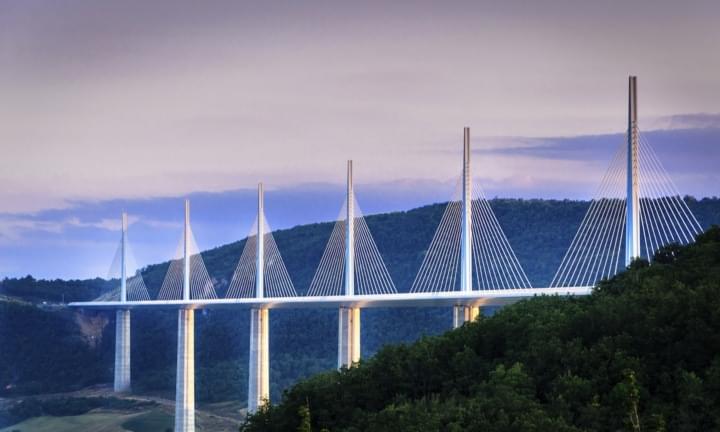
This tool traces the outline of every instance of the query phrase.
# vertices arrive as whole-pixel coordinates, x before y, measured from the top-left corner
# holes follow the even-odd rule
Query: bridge
[[[395,286],[355,198],[352,161],[348,161],[346,199],[306,294],[299,296],[292,282],[265,216],[262,183],[258,187],[257,215],[224,298],[219,298],[194,238],[190,222],[190,205],[186,199],[183,236],[156,298],[152,300],[140,272],[128,275],[128,262],[132,257],[127,239],[127,215],[122,215],[122,236],[114,264],[119,272],[117,289],[93,301],[70,303],[72,307],[116,310],[116,330],[114,391],[130,392],[130,314],[133,309],[178,309],[178,325],[175,431],[195,431],[194,310],[214,308],[245,308],[251,311],[248,395],[248,412],[253,413],[269,400],[269,310],[284,308],[334,308],[338,310],[338,368],[349,367],[360,360],[360,312],[362,308],[447,306],[453,308],[453,326],[458,327],[476,317],[483,306],[508,304],[519,299],[539,295],[588,295],[597,281],[615,275],[641,256],[651,261],[655,251],[668,243],[691,243],[701,228],[638,127],[636,77],[629,77],[628,120],[626,137],[620,145],[549,287],[532,286],[481,189],[471,175],[470,128],[464,128],[462,172],[454,195],[447,205],[412,285],[408,292],[399,292]]]

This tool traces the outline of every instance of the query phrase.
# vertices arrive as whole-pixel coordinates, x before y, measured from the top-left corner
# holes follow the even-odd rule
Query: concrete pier
[[[339,308],[338,345],[338,368],[349,367],[360,360],[360,308],[343,308]]]
[[[453,311],[453,328],[457,328],[462,326],[465,322],[474,321],[480,313],[480,307],[466,306],[460,305],[458,306],[454,306]]]
[[[130,361],[130,311],[121,309],[116,311],[115,354],[114,383],[114,392],[131,392]]]
[[[180,309],[178,312],[178,339],[177,362],[176,389],[175,423],[174,432],[195,432],[195,385],[194,362],[194,310],[190,309]]]
[[[248,413],[255,413],[261,406],[269,401],[269,310],[265,308],[261,309],[251,309],[251,320],[249,356],[248,404]]]

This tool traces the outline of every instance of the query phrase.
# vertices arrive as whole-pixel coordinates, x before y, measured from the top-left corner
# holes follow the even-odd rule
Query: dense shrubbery
[[[98,297],[102,293],[112,288],[112,283],[99,278],[87,280],[72,280],[66,281],[58,279],[54,280],[37,280],[28,275],[27,277],[16,279],[5,279],[0,282],[0,294],[2,294],[37,303],[43,302],[54,303],[81,301]]]
[[[374,357],[349,370],[319,374],[288,389],[279,405],[268,407],[251,418],[244,431],[294,431],[309,419],[313,430],[352,431],[518,431],[522,430],[585,431],[607,430],[684,431],[718,430],[720,426],[720,228],[716,227],[699,237],[698,242],[687,247],[670,246],[659,252],[653,266],[637,260],[629,270],[600,285],[593,295],[583,298],[539,297],[523,301],[442,336],[428,337],[412,344],[383,347]]]
[[[56,312],[48,312],[33,306],[11,302],[0,302],[0,387],[0,394],[28,394],[69,390],[74,390],[95,382],[107,366],[102,357],[102,351],[92,348],[79,332],[73,318],[73,312],[64,309]]]

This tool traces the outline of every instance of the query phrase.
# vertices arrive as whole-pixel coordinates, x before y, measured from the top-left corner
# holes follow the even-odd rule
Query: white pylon
[[[120,298],[121,302],[127,302],[127,215],[124,211],[122,214],[122,227],[121,250],[121,275]]]
[[[338,368],[348,367],[360,360],[360,309],[356,307],[340,307],[338,317]],[[352,163],[350,159],[347,163],[346,232],[345,245],[344,295],[349,296],[354,296],[355,270],[355,242],[354,197]]]
[[[463,292],[472,292],[472,180],[470,160],[470,131],[469,127],[465,127],[463,133],[463,160],[462,183],[462,204],[461,237],[460,290]],[[476,307],[462,305],[454,306],[453,315],[453,327],[456,328],[461,326],[465,322],[475,320],[480,310]]]
[[[463,178],[462,215],[461,260],[461,285],[460,290],[464,292],[468,292],[472,291],[472,178],[470,168],[470,129],[465,126],[464,131],[463,162]]]
[[[248,372],[248,413],[254,413],[265,403],[269,402],[269,310],[265,308],[252,308],[250,312],[250,348]],[[265,248],[264,239],[265,230],[264,203],[264,196],[263,183],[258,183],[256,260],[255,279],[255,292],[256,298],[264,298],[264,272],[265,268],[264,253]]]
[[[128,392],[131,390],[130,335],[130,311],[127,309],[120,309],[116,311],[115,353],[114,382],[114,392]],[[123,211],[121,221],[122,226],[121,249],[120,293],[120,301],[124,303],[127,302],[127,214]]]
[[[183,261],[183,300],[191,300],[190,289],[190,224],[190,202],[186,198],[185,203],[184,230],[183,245],[184,250]]]
[[[626,254],[625,261],[627,267],[632,261],[640,256],[640,222],[639,213],[640,209],[639,196],[638,147],[637,102],[637,77],[629,76],[628,105],[627,156],[627,184],[626,207],[626,233],[625,250]]]
[[[355,241],[354,230],[354,196],[353,185],[352,160],[347,161],[347,188],[346,225],[345,258],[345,262],[344,295],[354,295],[355,269],[355,251],[354,245]]]
[[[194,310],[190,308],[180,308],[178,312],[178,332],[176,386],[175,432],[195,432],[195,387],[194,364]],[[191,299],[190,289],[190,202],[186,198],[185,208],[183,247],[184,251],[183,260],[183,300],[187,301]]]
[[[264,233],[265,229],[264,224],[264,197],[263,184],[259,182],[258,187],[257,220],[256,262],[256,287],[256,298],[264,298],[264,248]]]

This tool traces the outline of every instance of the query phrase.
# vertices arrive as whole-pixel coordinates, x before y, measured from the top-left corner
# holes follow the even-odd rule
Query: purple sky
[[[121,1],[0,1],[0,276],[27,274],[65,277],[103,275],[114,251],[117,212],[123,207],[133,212],[140,242],[135,248],[141,265],[168,258],[173,253],[182,197],[192,195],[195,231],[202,248],[241,238],[250,227],[255,184],[262,179],[269,187],[269,222],[277,227],[333,218],[339,210],[345,159],[355,159],[360,203],[367,213],[407,208],[448,198],[459,168],[461,127],[472,126],[475,170],[489,194],[499,196],[590,197],[624,130],[627,75],[639,75],[640,124],[681,190],[699,196],[718,195],[720,123],[720,58],[717,54],[719,2],[715,1],[543,2],[351,2]]]

